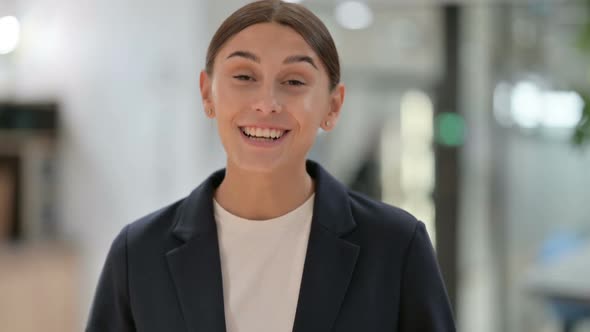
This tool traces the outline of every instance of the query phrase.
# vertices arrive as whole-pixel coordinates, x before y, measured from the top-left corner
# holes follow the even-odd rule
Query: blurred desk
[[[590,319],[590,244],[586,244],[550,263],[536,266],[529,271],[526,283],[529,290],[533,293],[539,295],[550,305],[557,315],[562,323],[564,332],[572,332],[576,324],[581,321],[586,319]]]
[[[552,307],[559,317],[563,327],[563,332],[572,332],[577,324],[579,322],[586,319],[590,319],[590,294],[581,294],[577,295],[569,294],[554,294],[549,293],[545,294],[541,294]]]
[[[0,331],[36,332],[40,331],[51,332],[61,332],[76,331],[79,314],[78,309],[79,271],[76,257],[73,250],[51,246],[26,247],[22,246],[0,246]]]

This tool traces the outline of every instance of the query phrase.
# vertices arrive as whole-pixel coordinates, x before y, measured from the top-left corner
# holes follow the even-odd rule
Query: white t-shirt
[[[309,199],[296,209],[282,216],[267,220],[248,220],[231,214],[214,200],[214,211],[218,234],[223,284],[223,291],[227,332],[292,332],[312,218],[314,194]]]

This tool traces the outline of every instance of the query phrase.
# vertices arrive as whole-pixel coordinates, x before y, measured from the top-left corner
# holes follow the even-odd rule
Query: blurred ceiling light
[[[367,28],[373,21],[373,13],[370,7],[366,4],[362,2],[354,1],[347,1],[341,3],[336,7],[335,12],[335,16],[338,23],[343,27],[347,29],[355,30]]]
[[[291,3],[300,3],[304,1],[302,0],[283,0],[284,2]]]
[[[532,81],[520,81],[512,89],[505,83],[500,83],[496,88],[494,99],[495,113],[496,119],[501,125],[508,126],[513,122],[522,128],[530,129],[541,127],[552,129],[570,129],[574,128],[582,116],[584,104],[582,97],[577,92],[569,91],[545,90]]]
[[[550,91],[545,93],[543,99],[545,107],[541,118],[541,122],[544,127],[553,128],[574,128],[580,120],[583,112],[584,102],[580,95],[578,93],[571,91]]]
[[[540,121],[540,111],[542,107],[541,100],[541,90],[534,83],[525,81],[517,83],[512,92],[511,101],[511,113],[514,120],[518,125],[524,128],[534,128],[538,126]]]
[[[16,48],[18,44],[20,35],[20,25],[18,20],[13,16],[6,16],[1,18],[0,19],[0,55],[7,54],[13,52]]]

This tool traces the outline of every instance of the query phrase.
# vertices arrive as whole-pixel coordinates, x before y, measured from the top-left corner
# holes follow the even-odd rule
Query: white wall
[[[110,242],[123,225],[147,213],[184,196],[211,171],[224,164],[223,155],[212,125],[203,114],[198,87],[198,72],[204,65],[205,49],[210,37],[207,25],[207,1],[203,0],[19,0],[14,7],[14,13],[0,12],[0,16],[14,14],[21,19],[23,38],[19,50],[10,57],[0,58],[0,98],[20,100],[57,100],[61,105],[61,121],[58,163],[59,168],[58,191],[61,204],[58,211],[65,238],[78,244],[84,277],[81,286],[81,323],[85,320],[97,278]]]

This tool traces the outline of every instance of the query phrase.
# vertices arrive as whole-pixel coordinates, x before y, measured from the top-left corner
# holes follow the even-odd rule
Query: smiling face
[[[218,131],[230,163],[244,170],[263,172],[273,171],[278,168],[304,164],[306,156],[314,142],[318,129],[331,130],[336,122],[343,102],[344,88],[341,84],[330,90],[330,82],[324,65],[313,50],[297,32],[289,27],[274,23],[259,23],[248,27],[230,38],[216,55],[212,75],[201,72],[200,85],[205,110],[214,110],[209,116],[217,119]]]

